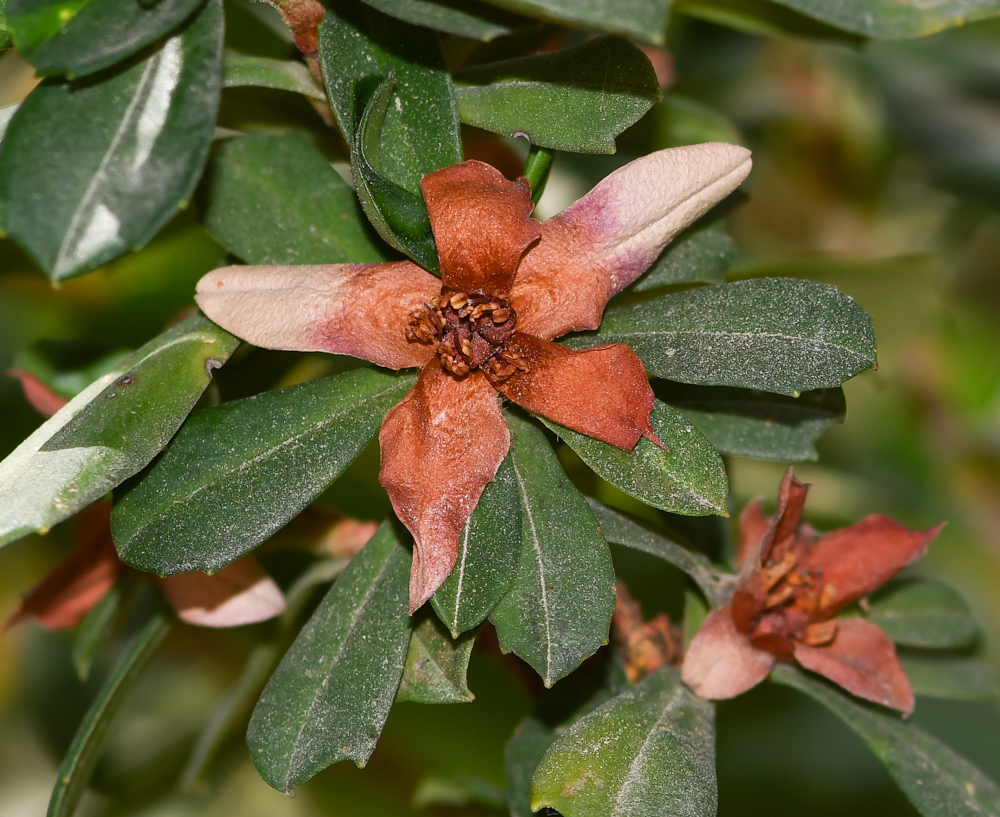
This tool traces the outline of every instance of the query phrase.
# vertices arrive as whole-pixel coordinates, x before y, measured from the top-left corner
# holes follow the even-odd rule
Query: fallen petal
[[[245,556],[211,575],[195,571],[158,578],[163,592],[181,620],[194,625],[218,628],[233,627],[266,620],[281,614],[287,606],[284,597],[277,585],[252,556]]]
[[[496,392],[482,373],[476,370],[460,380],[442,370],[436,359],[425,367],[415,387],[385,418],[379,435],[382,463],[380,477],[398,517],[412,533],[415,541],[410,584],[410,614],[420,607],[446,579],[454,565],[462,532],[486,485],[493,479],[509,448],[509,432],[502,416]]]
[[[752,688],[767,677],[775,660],[771,654],[754,648],[735,628],[730,607],[726,605],[710,612],[702,627],[692,640],[682,666],[682,680],[700,696],[707,699],[725,699],[734,697]]]
[[[482,162],[472,160],[432,172],[421,180],[421,188],[427,207],[440,261],[442,280],[448,287],[464,291],[480,290],[492,296],[505,297],[509,291],[514,273],[526,249],[540,237],[540,224],[529,216],[533,209],[530,185],[524,177],[509,182],[496,168]]]
[[[20,380],[25,397],[31,406],[39,413],[47,418],[52,416],[68,402],[67,398],[56,393],[38,378],[27,371],[16,369],[7,369],[6,374]]]
[[[311,266],[232,266],[216,270],[204,276],[197,285],[196,301],[204,313],[213,321],[244,340],[264,348],[301,351],[320,351],[362,358],[392,369],[422,366],[433,356],[433,347],[407,341],[405,333],[410,313],[440,293],[440,281],[411,261],[378,264],[350,264]]]
[[[795,659],[805,668],[822,675],[855,695],[885,706],[899,710],[908,716],[914,709],[914,697],[910,684],[897,657],[894,645],[881,629],[869,622],[858,618],[846,618],[838,621],[837,634],[830,644],[818,647],[796,644]]]
[[[506,379],[495,382],[496,388],[510,400],[557,423],[625,450],[631,450],[643,435],[659,443],[649,423],[654,403],[654,396],[641,361],[628,346],[614,344],[576,352],[561,345],[517,332],[506,344],[506,354],[519,356],[528,371],[516,371]]]
[[[597,329],[607,300],[646,271],[673,237],[733,191],[751,171],[750,152],[742,147],[721,143],[708,143],[662,150],[636,160],[615,171],[575,204],[543,224],[541,241],[526,253],[515,279],[511,298],[519,317],[520,330],[548,340],[574,330]]]

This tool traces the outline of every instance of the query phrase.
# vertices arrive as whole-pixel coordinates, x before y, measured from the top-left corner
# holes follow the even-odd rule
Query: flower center
[[[406,331],[407,341],[433,345],[444,369],[458,376],[467,375],[472,369],[481,368],[495,379],[504,380],[518,371],[527,371],[527,365],[518,353],[505,349],[505,343],[514,334],[517,318],[516,313],[509,302],[478,291],[464,292],[443,287],[441,294],[411,313]]]

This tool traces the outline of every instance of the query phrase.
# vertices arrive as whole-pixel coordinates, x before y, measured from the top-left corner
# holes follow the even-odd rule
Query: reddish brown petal
[[[397,516],[413,534],[415,542],[410,585],[410,610],[411,614],[435,592],[453,568],[461,534],[485,487],[493,478],[509,447],[509,432],[499,408],[498,395],[482,373],[476,370],[460,380],[443,371],[436,359],[425,367],[416,386],[386,417],[379,436],[382,461],[380,479],[388,493]]]
[[[762,556],[770,562],[780,562],[788,551],[795,547],[796,539],[809,487],[794,476],[791,466],[786,473],[779,490],[777,511],[771,522],[771,528],[766,535]]]
[[[884,515],[872,515],[849,527],[832,531],[820,539],[802,563],[801,569],[813,571],[821,577],[822,587],[814,620],[823,619],[882,585],[904,567],[923,555],[929,544],[943,527],[943,523],[927,531],[913,531]]]
[[[574,205],[542,225],[542,239],[523,257],[511,295],[523,331],[549,340],[570,331],[598,327],[606,301],[645,271],[674,236],[737,187],[750,171],[750,152],[736,145],[711,143],[661,150],[632,162],[611,174]]]
[[[737,554],[737,564],[742,564],[761,542],[770,525],[770,520],[763,514],[763,500],[756,498],[746,505],[740,516],[739,525],[739,536]]]
[[[203,277],[197,285],[196,301],[207,316],[228,331],[257,346],[274,349],[326,352],[356,356],[393,369],[422,366],[434,355],[431,346],[406,341],[405,331],[410,313],[440,293],[440,281],[410,261],[377,264],[353,264],[310,266],[233,266],[216,270]]]
[[[279,588],[253,556],[246,556],[230,564],[211,576],[195,571],[159,578],[163,593],[181,620],[191,624],[217,628],[233,627],[266,620],[281,614],[285,608],[285,600]]]
[[[839,621],[837,634],[829,645],[818,647],[796,644],[795,659],[805,668],[822,675],[860,697],[901,711],[908,716],[914,708],[914,696],[909,682],[898,660],[893,643],[878,626],[862,619],[848,618]]]
[[[654,404],[654,396],[641,361],[629,347],[622,345],[609,345],[578,351],[517,332],[506,344],[506,353],[520,355],[528,371],[519,371],[494,385],[510,400],[557,423],[625,450],[631,450],[643,435],[659,442],[648,421]]]
[[[438,251],[443,282],[450,287],[463,291],[480,290],[494,296],[505,297],[509,291],[514,273],[524,252],[540,236],[540,224],[529,216],[533,209],[530,186],[524,177],[512,182],[492,166],[473,160],[432,172],[420,181]]]
[[[735,628],[729,604],[709,613],[702,627],[692,640],[682,666],[682,680],[701,697],[709,699],[722,699],[734,697],[750,689],[766,678],[775,660],[773,656],[767,652],[755,649]]]
[[[52,630],[70,629],[76,626],[114,584],[124,567],[117,555],[110,533],[110,502],[100,502],[90,506],[82,512],[76,526],[77,547],[45,577],[41,583],[23,597],[20,606],[5,624],[5,630],[28,617],[35,616],[42,627]]]
[[[26,399],[35,410],[47,418],[52,416],[69,401],[52,390],[38,378],[29,372],[17,369],[8,369],[5,374],[19,379]]]

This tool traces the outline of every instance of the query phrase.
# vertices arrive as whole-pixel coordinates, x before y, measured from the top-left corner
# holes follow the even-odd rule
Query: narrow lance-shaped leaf
[[[316,81],[305,64],[296,60],[280,60],[234,53],[227,53],[224,64],[223,86],[227,88],[232,87],[259,87],[292,92],[320,101],[326,101],[326,96],[322,88]]]
[[[435,612],[455,636],[471,629],[483,622],[510,587],[515,575],[521,548],[521,498],[514,472],[512,457],[508,455],[483,493],[463,532],[454,569],[431,599]]]
[[[463,37],[484,41],[489,41],[501,36],[511,34],[516,28],[531,24],[530,20],[508,13],[477,0],[363,0],[366,4],[392,17],[416,25]]]
[[[471,633],[454,640],[449,637],[444,626],[432,616],[428,615],[414,627],[409,643],[402,677],[396,697],[396,701],[409,701],[426,704],[460,703],[472,701],[475,697],[468,687],[467,672],[475,637]]]
[[[612,4],[604,0],[488,0],[492,5],[537,18],[588,29],[625,34],[646,42],[657,44],[663,44],[671,0],[618,0]]]
[[[557,434],[601,477],[630,495],[665,511],[691,515],[726,514],[726,501],[728,482],[724,465],[718,453],[701,433],[677,411],[657,400],[649,421],[665,449],[642,437],[632,451],[626,451],[545,420],[545,424]]]
[[[126,252],[143,247],[188,200],[201,172],[212,138],[221,87],[223,20],[221,0],[210,0],[192,23],[147,56],[95,81],[46,80],[27,97],[11,123],[0,147],[0,209],[6,230],[56,282],[86,272]]]
[[[979,628],[962,596],[946,585],[930,581],[909,581],[895,583],[885,588],[874,597],[865,613],[866,618],[878,626],[895,642],[904,646],[938,649],[961,649],[971,646],[979,633]]]
[[[362,768],[372,754],[399,685],[410,635],[407,605],[410,555],[398,540],[390,522],[379,529],[329,591],[284,658],[265,689],[251,718],[247,739],[255,767],[269,785],[290,795],[297,786],[334,762],[349,758]]]
[[[111,528],[122,559],[136,567],[166,575],[192,570],[215,571],[252,549],[299,513],[347,467],[379,427],[385,414],[413,385],[415,377],[391,375],[366,368],[270,392],[200,412],[191,418],[166,452],[145,477],[115,504]]]
[[[943,29],[997,16],[1000,12],[1000,2],[996,0],[944,0],[935,3],[903,2],[896,0],[851,0],[833,4],[817,0],[775,0],[779,4],[838,28],[877,39],[903,39],[927,36]]]
[[[633,291],[645,291],[664,286],[697,282],[715,284],[724,283],[727,272],[737,254],[735,242],[727,233],[714,226],[687,234],[669,244],[650,269],[639,278],[633,287]]]
[[[552,149],[592,153],[614,153],[615,137],[641,118],[659,98],[659,88],[653,68],[648,59],[637,47],[622,39],[603,37],[569,49],[470,68],[456,75],[458,113],[462,122],[505,136],[525,135],[533,144]]]
[[[1000,814],[1000,788],[977,768],[917,726],[873,705],[862,703],[823,682],[809,677],[790,666],[778,664],[772,672],[771,679],[810,695],[840,718],[866,742],[923,817],[966,817]]]
[[[225,363],[239,341],[203,317],[192,317],[158,336],[77,395],[0,463],[0,546],[33,531],[43,532],[80,510],[147,465],[168,442],[210,382],[212,370]]]
[[[795,279],[774,278],[749,280],[675,293],[634,305],[607,310],[599,331],[567,341],[575,349],[606,343],[625,343],[633,348],[651,375],[687,383],[760,389],[795,396],[806,390],[834,387],[875,364],[875,342],[870,317],[853,299],[829,285]]]
[[[614,604],[614,577],[609,550],[586,500],[567,479],[542,432],[528,421],[507,414],[512,437],[511,450],[514,475],[521,501],[521,550],[519,563],[512,588],[491,613],[502,651],[516,653],[538,672],[547,687],[569,673],[607,641]]]
[[[998,695],[996,681],[992,667],[981,659],[957,656],[953,654],[916,650],[903,650],[899,655],[901,663],[915,695],[973,702],[991,702],[996,700]]]
[[[681,683],[679,670],[664,666],[640,682],[574,723],[552,743],[535,772],[531,792],[531,808],[536,810],[547,805],[566,817],[603,817],[607,815],[674,814],[710,817],[716,814],[718,800],[715,769],[714,706],[697,696]]]

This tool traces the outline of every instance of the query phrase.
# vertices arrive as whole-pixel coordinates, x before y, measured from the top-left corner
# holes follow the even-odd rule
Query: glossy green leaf
[[[40,76],[64,75],[72,78],[89,74],[113,65],[137,53],[157,40],[173,32],[198,9],[204,0],[158,0],[154,3],[126,0],[89,0],[52,36],[35,42],[30,48],[20,48],[20,53],[32,63]],[[16,41],[21,42],[18,14],[23,7],[28,13],[38,3],[21,0],[11,0],[8,10],[8,19]]]
[[[665,511],[698,516],[713,514],[726,515],[728,480],[722,459],[705,436],[676,410],[657,400],[649,421],[667,450],[644,438],[630,451],[620,449],[542,418],[543,422],[571,447],[591,469],[613,485],[631,496]]]
[[[224,140],[213,153],[201,195],[202,222],[211,235],[229,251],[250,264],[316,264],[380,262],[387,259],[360,211],[355,193],[323,156],[302,134],[256,134]]]
[[[608,542],[636,549],[660,558],[674,565],[689,575],[713,606],[718,606],[722,601],[720,584],[722,577],[705,556],[676,543],[622,514],[592,499],[587,499],[597,518],[604,536]]]
[[[843,0],[837,3],[830,3],[823,0],[774,0],[780,4],[832,26],[872,38],[883,39],[902,39],[926,36],[947,28],[1000,15],[1000,0],[939,0],[930,4],[919,0]]]
[[[905,722],[894,713],[860,701],[826,683],[812,678],[788,665],[777,664],[772,672],[771,679],[810,695],[840,718],[866,742],[919,812],[926,817],[971,817],[975,815],[1000,814],[1000,788],[977,768],[914,724]]]
[[[872,598],[864,616],[878,626],[895,642],[906,646],[937,649],[959,649],[971,646],[979,633],[979,628],[966,603],[959,593],[947,585],[931,581],[918,580],[895,583],[885,588]]]
[[[645,274],[634,284],[633,291],[644,291],[664,286],[698,282],[714,284],[724,283],[727,271],[738,253],[735,243],[729,235],[713,224],[713,228],[700,230],[683,236],[669,245]]]
[[[6,0],[4,11],[4,25],[19,51],[29,52],[59,32],[91,0]]]
[[[426,704],[439,704],[469,702],[475,697],[468,687],[467,672],[475,637],[471,633],[454,640],[448,635],[444,626],[433,616],[426,616],[413,629],[405,659],[403,674],[396,696],[396,701],[410,701]]]
[[[632,688],[625,691],[571,725],[550,746],[535,772],[531,792],[531,807],[536,810],[546,806],[556,809],[565,817],[606,817],[612,815],[678,814],[714,817],[718,801],[715,767],[714,705],[698,697],[681,683],[679,669],[664,666]]]
[[[492,5],[540,19],[593,30],[624,34],[649,43],[662,44],[665,39],[665,32],[671,4],[670,0],[593,0],[488,0]]]
[[[777,36],[786,35],[822,41],[831,41],[860,46],[866,39],[796,11],[773,0],[674,0],[673,11],[760,36]]]
[[[143,247],[189,198],[200,175],[212,138],[221,87],[223,20],[221,0],[210,0],[192,23],[147,56],[97,80],[46,80],[28,96],[11,122],[0,147],[0,211],[4,216],[4,228],[56,282],[88,271],[124,253]]]
[[[996,680],[991,666],[981,659],[921,651],[902,651],[899,656],[905,673],[916,695],[974,702],[986,702],[995,701],[997,697]]]
[[[505,136],[525,135],[533,144],[552,149],[591,153],[614,153],[615,137],[642,117],[660,97],[657,79],[648,58],[634,45],[619,38],[603,37],[569,49],[470,68],[456,75],[458,112],[462,122]]]
[[[477,0],[363,0],[366,4],[394,18],[416,25],[463,37],[484,41],[489,41],[508,34],[530,22],[521,17],[501,10]]]
[[[521,553],[513,585],[491,614],[502,651],[516,653],[538,672],[547,688],[567,674],[607,641],[615,599],[613,589],[615,581],[609,550],[586,500],[567,479],[543,433],[530,422],[510,414],[506,416],[512,434],[511,453],[515,481],[521,498]]]
[[[413,809],[422,809],[432,806],[441,806],[460,807],[480,804],[496,810],[506,810],[504,792],[492,782],[472,775],[453,775],[449,776],[431,776],[422,778],[414,791],[411,801]]]
[[[390,522],[382,525],[334,584],[279,665],[263,693],[252,716],[247,737],[253,763],[268,785],[290,794],[300,784],[334,762],[349,758],[363,768],[374,750],[400,682],[410,634],[410,622],[407,614],[409,553],[398,540]]]
[[[556,736],[556,731],[534,715],[530,715],[522,721],[505,747],[505,763],[507,800],[512,817],[533,817],[530,798],[531,781],[535,771]]]
[[[378,429],[387,411],[405,395],[416,379],[411,375],[399,376],[362,368],[240,400],[194,414],[152,469],[115,504],[111,528],[122,560],[140,569],[165,574],[194,570],[215,571],[245,554],[293,518],[343,472]]]
[[[501,465],[494,480],[488,484],[465,528],[459,547],[455,568],[431,599],[435,612],[455,636],[477,626],[484,621],[513,582],[521,547],[521,498],[514,472],[512,457],[508,455]]]
[[[240,341],[202,317],[192,317],[158,336],[84,390],[47,421],[0,464],[0,546],[36,530],[42,532],[80,510],[147,465],[168,442],[210,382],[212,370],[226,361]]]
[[[599,331],[568,340],[566,344],[578,349],[605,343],[623,343],[633,348],[651,375],[682,382],[706,385],[726,385],[794,395],[810,390],[835,387],[876,363],[875,343],[870,317],[860,305],[834,287],[810,281],[786,278],[764,278],[684,291],[641,303],[607,310]]]
[[[797,398],[754,390],[699,386],[665,382],[657,385],[658,395],[690,420],[711,442],[716,449],[727,455],[786,461],[817,460],[816,439],[834,424],[843,422],[846,414],[846,404],[842,388],[809,391]]]
[[[228,53],[225,58],[223,80],[223,87],[260,87],[292,92],[320,101],[326,101],[326,95],[314,78],[305,64],[296,60],[280,60],[234,53]]]
[[[140,676],[170,628],[170,619],[165,612],[158,612],[152,616],[142,629],[123,649],[120,660],[100,689],[79,726],[60,768],[48,808],[47,817],[72,817],[98,760],[114,716]]]

